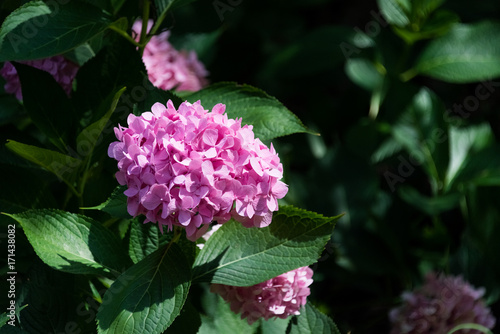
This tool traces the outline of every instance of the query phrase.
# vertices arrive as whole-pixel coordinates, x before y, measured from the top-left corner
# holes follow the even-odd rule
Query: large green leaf
[[[154,252],[124,272],[111,286],[104,295],[103,302],[97,314],[98,330],[99,334],[124,333],[162,333],[174,320],[179,314],[187,297],[190,286],[190,279],[191,275],[189,265],[187,260],[178,246],[171,243]]]
[[[340,332],[335,324],[331,318],[322,313],[309,303],[308,303],[300,309],[301,314],[297,318],[297,322],[291,321],[291,327],[290,334],[322,334],[320,333],[329,334],[340,334]]]
[[[30,243],[39,257],[48,265],[55,269],[71,273],[108,275],[111,273],[115,274],[130,265],[130,260],[117,237],[99,223],[88,217],[59,210],[44,209],[42,210],[31,210],[21,213],[8,215],[20,223]]]
[[[6,147],[20,156],[46,169],[54,174],[69,185],[72,185],[76,178],[76,174],[81,163],[81,160],[72,157],[58,152],[21,143],[11,140],[6,143]]]
[[[45,58],[66,52],[89,40],[106,29],[110,23],[110,16],[97,7],[77,1],[70,1],[63,5],[56,2],[48,3],[36,1],[18,9],[9,15],[2,26],[0,33],[0,61],[25,60]]]
[[[261,282],[297,268],[310,265],[317,261],[330,237],[336,222],[340,216],[334,217],[324,217],[319,214],[288,206],[284,206],[274,216],[270,226],[263,228],[246,228],[234,221],[227,222],[211,236],[197,257],[194,264],[193,273],[194,280],[237,286],[250,286]]]
[[[73,133],[76,121],[73,116],[73,110],[68,98],[62,88],[48,72],[29,66],[18,63],[14,63],[20,80],[25,108],[31,118],[35,124],[51,141],[62,152],[66,152],[69,139],[69,134]]]
[[[11,12],[9,16],[5,19],[0,28],[0,47],[1,47],[7,34],[20,25],[24,22],[38,17],[44,15],[50,14],[51,12],[50,8],[42,1],[31,1]],[[15,39],[21,36],[13,36],[11,35],[7,42],[14,42]]]
[[[462,83],[473,82],[490,78],[500,76],[500,23],[487,21],[470,24],[457,24],[445,35],[432,41],[423,51],[412,70],[407,73],[409,77],[416,74],[421,74],[445,81],[455,83]]]
[[[239,85],[235,83],[225,82],[221,82],[210,86],[202,90],[187,96],[187,100],[193,103],[199,100],[204,108],[210,110],[218,103],[222,103],[226,105],[226,112],[229,118],[243,118],[243,124],[249,124],[253,125],[254,135],[264,141],[278,137],[295,133],[304,132],[312,133],[302,123],[298,118],[276,99],[258,89],[248,85]]]

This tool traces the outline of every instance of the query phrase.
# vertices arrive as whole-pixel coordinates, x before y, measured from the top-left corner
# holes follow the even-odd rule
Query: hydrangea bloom
[[[57,55],[52,57],[42,59],[26,61],[19,61],[19,63],[25,64],[45,71],[51,74],[54,78],[61,86],[68,96],[72,89],[72,84],[79,68],[77,65],[61,56]],[[4,67],[0,70],[0,74],[5,78],[6,82],[4,88],[7,93],[14,94],[18,100],[22,100],[22,92],[19,77],[15,68],[10,62],[5,62]]]
[[[471,323],[482,325],[490,329],[495,325],[495,320],[490,311],[481,299],[485,292],[483,288],[476,289],[459,277],[430,274],[427,275],[425,284],[421,287],[412,292],[406,292],[402,294],[403,305],[392,310],[389,315],[392,326],[391,334],[438,334],[447,333],[457,325]],[[481,334],[476,330],[462,329],[456,333],[465,334]]]
[[[168,41],[170,31],[166,31],[152,37],[145,48],[142,58],[148,74],[149,79],[155,87],[165,90],[169,90],[175,88],[180,91],[197,91],[204,87],[207,83],[206,77],[208,73],[203,64],[197,58],[195,51],[177,51]],[[132,29],[138,41],[142,28],[142,20],[137,20],[133,25]],[[150,30],[153,24],[153,20],[148,20],[148,30]]]
[[[246,318],[250,325],[260,318],[268,319],[275,317],[284,319],[291,315],[298,315],[300,307],[305,304],[310,293],[309,285],[313,282],[312,278],[313,272],[309,267],[301,267],[261,283],[248,287],[240,287],[217,284],[211,284],[211,291],[217,293],[226,301],[230,303],[231,310],[236,313],[241,313],[241,319]]]
[[[255,137],[250,125],[241,126],[241,120],[228,119],[224,104],[216,104],[210,113],[202,107],[199,101],[193,104],[184,101],[177,110],[170,100],[166,106],[159,103],[154,104],[151,111],[137,117],[132,114],[128,116],[128,128],[120,126],[114,130],[118,141],[111,143],[107,154],[118,161],[118,170],[116,177],[119,183],[128,187],[124,194],[128,197],[128,212],[133,216],[144,214],[147,222],[158,222],[161,230],[166,225],[170,231],[174,225],[185,227],[188,239],[195,240],[205,232],[213,220],[223,224],[232,217],[247,227],[265,227],[271,222],[272,212],[278,209],[277,199],[284,197],[288,190],[287,185],[281,182],[283,167],[271,143],[270,149]]]

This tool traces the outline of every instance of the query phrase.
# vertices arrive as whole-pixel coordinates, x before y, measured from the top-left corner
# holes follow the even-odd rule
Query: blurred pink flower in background
[[[24,61],[19,61],[19,63],[31,66],[50,73],[61,86],[68,96],[70,95],[72,88],[72,84],[79,68],[79,66],[59,55],[43,59]],[[15,68],[10,62],[5,62],[3,67],[0,71],[0,74],[5,78],[6,82],[4,88],[7,93],[14,94],[18,100],[22,100],[22,92],[19,77]]]
[[[231,310],[236,313],[241,313],[241,319],[246,318],[250,325],[261,318],[267,320],[274,317],[284,319],[291,315],[296,315],[300,314],[299,309],[306,304],[310,291],[309,287],[312,283],[313,270],[308,267],[301,267],[261,283],[247,287],[241,287],[218,284],[212,284],[210,290],[220,295],[225,301],[230,303]]]
[[[155,103],[150,111],[139,116],[129,115],[127,120],[129,128],[120,126],[114,130],[118,141],[111,143],[107,154],[118,161],[118,170],[116,177],[119,183],[128,187],[124,193],[128,197],[127,208],[130,215],[136,216],[143,213],[146,217],[145,222],[158,222],[160,229],[166,226],[170,231],[174,225],[185,227],[188,240],[195,240],[205,233],[212,221],[223,223],[233,218],[247,227],[263,227],[270,224],[273,212],[278,210],[278,199],[283,198],[289,189],[282,181],[283,167],[273,145],[269,148],[256,138],[250,125],[241,126],[241,120],[228,119],[224,105],[216,104],[210,113],[202,107],[199,101],[193,104],[184,101],[177,110],[169,100],[167,104]]]
[[[198,91],[208,84],[206,77],[208,73],[204,66],[198,59],[194,51],[177,50],[167,41],[170,35],[170,31],[165,31],[157,35],[152,36],[145,48],[142,58],[148,73],[149,80],[156,87],[165,90],[175,89],[179,91]],[[136,36],[136,40],[138,40],[142,29],[142,20],[137,20],[133,25],[132,29]],[[149,31],[153,25],[153,21],[149,19],[147,31]]]
[[[478,324],[490,329],[494,327],[496,321],[491,312],[482,299],[485,291],[483,287],[476,289],[460,277],[440,275],[429,273],[426,278],[424,285],[411,292],[404,292],[402,296],[403,304],[399,307],[392,310],[389,315],[392,326],[391,334],[446,334],[459,324]],[[461,329],[456,334],[481,334],[479,330]]]

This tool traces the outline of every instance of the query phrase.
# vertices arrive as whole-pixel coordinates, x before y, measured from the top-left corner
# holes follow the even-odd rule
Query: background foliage
[[[486,287],[486,300],[497,317],[500,313],[500,284],[499,240],[500,132],[499,94],[500,86],[500,10],[495,1],[466,2],[434,0],[316,1],[178,1],[155,1],[156,15],[171,6],[162,27],[172,29],[171,41],[178,47],[195,49],[210,72],[211,82],[236,82],[258,87],[281,102],[268,102],[275,108],[285,107],[297,115],[314,134],[300,133],[272,140],[285,167],[285,180],[290,190],[284,202],[329,217],[344,213],[337,223],[334,234],[316,265],[310,302],[334,320],[341,332],[364,333],[386,333],[389,329],[387,312],[398,304],[400,293],[421,283],[424,274],[430,270],[462,275],[474,285]],[[0,211],[16,215],[29,209],[60,208],[77,213],[80,206],[93,207],[105,202],[116,187],[114,162],[104,155],[114,133],[103,131],[108,118],[114,125],[134,110],[144,111],[156,100],[176,97],[144,85],[144,68],[133,46],[113,30],[125,29],[134,17],[141,14],[136,1],[87,1],[74,1],[67,5],[75,17],[54,16],[71,34],[52,43],[53,36],[40,34],[39,45],[20,50],[25,56],[64,52],[83,65],[77,77],[78,87],[69,102],[42,72],[18,66],[25,91],[24,109],[12,96],[0,95],[1,168],[4,177],[0,178]],[[153,262],[163,265],[154,251],[142,254],[142,249],[160,249],[167,242],[154,232],[127,230],[135,224],[119,219],[119,199],[113,198],[98,210],[85,210],[85,214],[111,228],[110,238],[130,239],[131,248],[121,267],[101,266],[106,260],[90,261],[77,275],[51,269],[34,255],[29,232],[17,231],[17,268],[23,281],[21,295],[32,307],[21,315],[28,333],[63,331],[69,320],[84,332],[92,332],[98,303],[117,273],[148,256]],[[178,326],[196,333],[200,323],[191,321],[192,309],[216,305],[200,318],[206,326],[200,332],[219,333],[236,328],[253,332],[221,303],[205,292],[203,284],[191,287],[191,297],[169,332]],[[228,84],[212,88],[213,98],[229,89],[229,97],[237,102],[241,95],[267,99],[259,89],[231,92]],[[24,2],[11,0],[1,3],[2,20]],[[24,59],[2,45],[0,61]],[[85,180],[83,189],[71,188],[76,179]],[[314,310],[307,309],[307,317],[323,317]],[[13,222],[12,218],[1,216],[2,226]],[[101,281],[87,278],[99,271]],[[147,87],[145,98],[136,87]],[[96,226],[84,218],[81,226]],[[1,28],[0,41],[5,40],[5,27]],[[303,323],[299,321],[292,330],[298,332]],[[334,325],[324,320],[322,330]],[[84,291],[73,291],[74,286],[85,287]],[[133,238],[151,232],[146,239]],[[15,21],[7,27],[15,32]],[[53,100],[62,104],[54,109]],[[277,321],[273,326],[288,326]],[[32,149],[41,146],[50,151]]]

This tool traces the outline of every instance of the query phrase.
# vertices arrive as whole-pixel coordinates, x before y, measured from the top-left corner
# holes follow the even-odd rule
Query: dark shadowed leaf
[[[149,255],[120,275],[104,295],[103,302],[97,315],[98,329],[99,334],[124,333],[162,333],[174,320],[180,313],[186,300],[190,285],[191,272],[187,261],[177,244],[168,244]]]
[[[86,42],[105,30],[111,21],[109,15],[97,7],[77,1],[70,1],[65,4],[61,4],[57,2],[45,3],[41,1],[35,1],[16,10],[7,18],[2,26],[0,34],[0,61],[19,60],[27,60],[44,58],[67,52]]]

